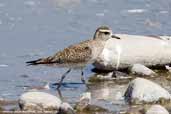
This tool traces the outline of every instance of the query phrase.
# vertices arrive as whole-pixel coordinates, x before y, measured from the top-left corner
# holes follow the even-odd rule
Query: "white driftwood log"
[[[104,49],[101,54],[98,58],[96,62],[94,64],[97,69],[109,70],[118,69],[122,69],[127,68],[133,66],[133,64],[141,64],[147,66],[156,66],[156,65],[160,66],[171,63],[171,36],[140,36],[136,35],[118,34],[114,34],[117,36],[121,38],[122,39],[116,39],[112,38],[107,41],[105,45]]]

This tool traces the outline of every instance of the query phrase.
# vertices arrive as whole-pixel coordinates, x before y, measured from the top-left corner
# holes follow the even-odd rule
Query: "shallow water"
[[[41,86],[47,83],[54,83],[59,80],[61,75],[68,69],[64,68],[61,68],[41,66],[26,66],[25,62],[31,60],[50,55],[59,50],[71,44],[86,40],[92,37],[96,28],[101,25],[109,25],[115,33],[122,33],[148,35],[171,35],[171,20],[170,22],[171,14],[171,1],[167,0],[163,1],[159,0],[151,1],[153,0],[117,0],[119,1],[111,0],[41,0],[0,0],[0,35],[1,33],[0,42],[0,98],[13,99],[18,99],[19,95],[25,91],[28,87]],[[98,83],[97,86],[93,86],[90,91],[93,93],[94,98],[101,98],[97,95],[105,92],[104,100],[98,100],[99,104],[114,111],[118,111],[127,107],[123,107],[123,100],[116,100],[111,97],[117,92],[125,89],[127,84],[123,85],[118,84],[110,84],[109,88],[105,88],[108,83]],[[83,84],[80,84],[80,70],[76,70],[71,72],[65,82],[76,82],[77,84],[66,85],[69,87],[63,87],[61,91],[66,101],[73,103],[77,101],[80,94],[87,90]],[[91,66],[90,65],[85,68],[87,78],[92,74],[90,70]],[[56,90],[52,89],[48,91],[56,95]],[[168,83],[167,89],[171,92],[170,86]]]

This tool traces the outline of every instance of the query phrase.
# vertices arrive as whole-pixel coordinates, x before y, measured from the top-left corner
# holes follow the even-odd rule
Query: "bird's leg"
[[[84,77],[84,73],[82,69],[81,72],[81,82],[82,80],[83,84],[86,84],[86,81]]]
[[[63,97],[60,89],[58,89],[57,92],[61,100],[63,101]]]
[[[81,80],[83,83],[84,84],[85,84],[88,89],[89,89],[88,85],[85,79],[83,70],[81,70]]]
[[[71,68],[67,70],[62,76],[59,82],[59,84],[57,88],[58,90],[61,86],[63,81],[66,76],[71,70]]]

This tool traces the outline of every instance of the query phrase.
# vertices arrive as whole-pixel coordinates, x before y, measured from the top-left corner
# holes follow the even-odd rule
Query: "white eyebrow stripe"
[[[100,30],[100,32],[111,32],[111,30]]]

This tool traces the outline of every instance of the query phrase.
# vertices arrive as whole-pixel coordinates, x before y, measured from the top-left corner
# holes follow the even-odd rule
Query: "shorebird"
[[[66,76],[71,70],[72,69],[78,67],[82,69],[81,78],[83,82],[84,83],[85,83],[83,71],[83,69],[87,63],[93,63],[99,55],[103,50],[105,43],[108,39],[113,38],[120,39],[119,37],[115,36],[112,34],[112,30],[108,27],[106,26],[102,26],[98,28],[97,29],[94,35],[93,39],[87,40],[74,45],[72,45],[58,52],[53,55],[46,58],[41,58],[36,60],[25,62],[29,65],[37,65],[41,64],[48,65],[67,66],[69,69],[62,75],[61,79],[57,88],[59,89],[63,81]]]

